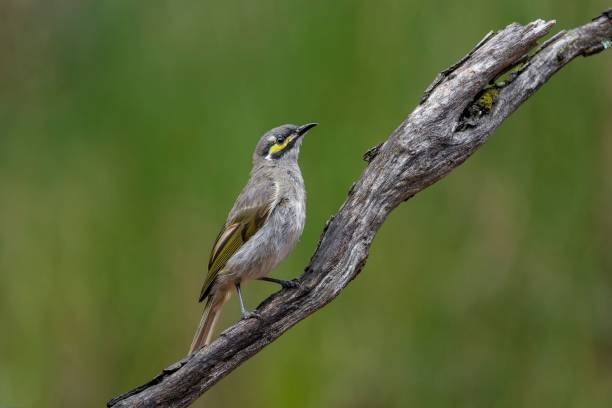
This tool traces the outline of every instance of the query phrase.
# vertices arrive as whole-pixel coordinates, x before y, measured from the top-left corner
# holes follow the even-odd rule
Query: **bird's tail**
[[[229,292],[227,293],[211,295],[206,302],[201,320],[192,342],[188,355],[190,355],[197,351],[201,348],[209,344],[211,339],[213,330],[220,314],[221,308],[229,296]]]

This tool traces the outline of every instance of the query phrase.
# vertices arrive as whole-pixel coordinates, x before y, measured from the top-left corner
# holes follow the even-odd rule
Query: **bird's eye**
[[[284,137],[280,136],[277,136],[276,139],[276,144],[282,144],[284,140]]]

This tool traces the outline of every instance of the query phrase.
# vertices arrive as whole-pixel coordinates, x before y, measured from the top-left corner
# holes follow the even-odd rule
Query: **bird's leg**
[[[256,311],[249,311],[245,308],[241,290],[240,282],[236,282],[235,285],[237,292],[240,304],[242,318],[244,319],[248,319],[252,317],[256,318],[261,319],[261,315]]]
[[[275,278],[267,277],[261,277],[263,278],[259,278],[259,280],[275,283],[281,285],[284,289],[291,288],[296,288],[300,286],[300,282],[296,279],[292,280],[284,280]]]

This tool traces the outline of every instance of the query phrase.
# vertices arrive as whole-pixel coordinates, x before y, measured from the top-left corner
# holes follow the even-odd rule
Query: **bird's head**
[[[253,158],[254,163],[258,163],[267,162],[271,164],[292,163],[297,162],[299,152],[303,137],[309,130],[317,125],[317,123],[310,123],[300,126],[289,124],[283,125],[272,129],[264,134],[258,143]]]

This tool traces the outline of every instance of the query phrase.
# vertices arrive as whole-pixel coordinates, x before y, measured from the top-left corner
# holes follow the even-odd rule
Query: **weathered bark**
[[[557,71],[578,56],[589,56],[612,46],[612,9],[592,21],[575,29],[558,33],[539,47],[532,55],[527,55],[539,39],[547,34],[555,22],[538,20],[524,26],[514,23],[496,33],[490,33],[459,62],[439,74],[427,90],[416,108],[384,143],[369,151],[364,157],[369,163],[362,176],[351,188],[347,199],[338,212],[326,225],[317,248],[296,289],[286,289],[269,297],[258,308],[263,320],[253,318],[240,321],[222,333],[218,339],[192,356],[170,366],[150,382],[110,401],[108,407],[186,407],[217,382],[301,320],[333,300],[351,280],[357,276],[365,264],[371,243],[380,226],[394,208],[443,177],[473,154],[488,138],[497,127]]]

